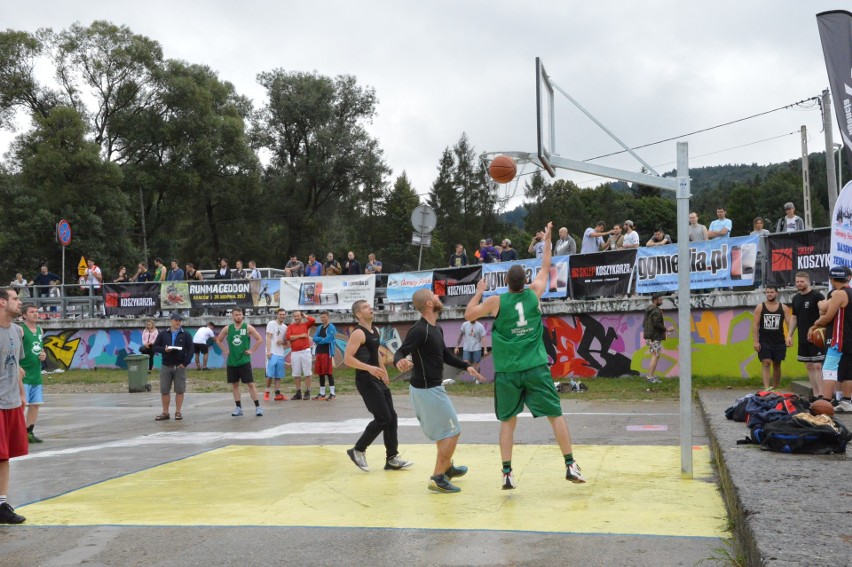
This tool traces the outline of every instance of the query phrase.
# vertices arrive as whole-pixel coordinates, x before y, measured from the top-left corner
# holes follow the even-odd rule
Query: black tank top
[[[357,325],[356,330],[361,329],[365,336],[365,342],[359,346],[355,354],[355,358],[361,362],[373,366],[379,366],[379,356],[380,336],[378,330],[374,327],[372,332],[361,325]],[[373,377],[370,373],[364,370],[356,369],[356,377]]]
[[[784,319],[783,312],[783,306],[779,303],[777,311],[770,311],[765,302],[762,306],[759,333],[759,342],[766,345],[781,346],[786,344],[783,328],[783,323]]]
[[[841,308],[835,316],[832,336],[833,344],[837,344],[841,353],[852,353],[852,289],[845,287],[841,290],[847,294],[847,306]]]

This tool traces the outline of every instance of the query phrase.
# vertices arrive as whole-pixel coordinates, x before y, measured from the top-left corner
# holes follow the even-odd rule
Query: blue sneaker
[[[243,416],[243,411],[242,407],[236,406],[238,407],[235,407],[231,414],[231,416],[237,417],[238,416]]]
[[[256,408],[256,416],[259,417],[263,416],[264,414],[262,407],[258,406]]]
[[[468,466],[455,466],[451,461],[451,465],[444,473],[447,478],[450,479],[464,476],[468,471]]]
[[[456,493],[461,491],[461,489],[450,482],[446,475],[443,474],[430,477],[430,483],[428,487],[429,490],[440,493]]]

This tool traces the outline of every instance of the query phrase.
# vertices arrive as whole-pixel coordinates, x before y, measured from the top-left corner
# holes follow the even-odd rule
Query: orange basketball
[[[830,402],[824,399],[819,399],[810,404],[810,410],[813,415],[822,415],[833,416],[835,412],[834,408]]]
[[[810,341],[818,348],[824,348],[826,343],[826,338],[825,334],[826,330],[824,327],[817,327],[811,335]]]
[[[501,155],[494,158],[489,165],[489,174],[495,182],[503,184],[507,183],[513,180],[517,172],[516,164],[512,158],[504,155]]]

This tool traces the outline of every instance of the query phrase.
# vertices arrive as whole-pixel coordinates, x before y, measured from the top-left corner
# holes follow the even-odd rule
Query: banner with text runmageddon
[[[721,287],[744,287],[754,285],[759,237],[755,236],[742,236],[744,237],[720,238],[702,242],[691,242],[689,246],[690,260],[690,289],[709,289]],[[636,266],[637,292],[643,294],[674,291],[678,289],[678,252],[676,244],[656,247],[644,247],[637,250]]]
[[[636,259],[636,249],[570,255],[571,293],[572,298],[582,298],[611,297],[628,294],[630,290],[631,273]]]
[[[208,281],[167,281],[161,283],[160,302],[163,310],[180,310],[189,309],[220,308],[224,309],[238,307],[245,309],[254,307],[252,287],[257,287],[261,280],[210,280]]]
[[[482,277],[487,281],[487,288],[482,297],[487,297],[508,292],[508,286],[506,282],[507,272],[511,266],[517,264],[522,266],[525,270],[527,287],[537,276],[541,268],[541,259],[532,258],[518,261],[482,264]],[[564,299],[568,294],[568,278],[569,256],[557,256],[552,259],[544,298],[557,298]]]
[[[800,271],[804,271],[809,274],[811,282],[829,282],[829,270],[832,265],[830,256],[831,229],[822,229],[774,234],[767,236],[767,251],[768,259],[765,283],[778,286],[791,286],[795,284],[795,274]]]
[[[440,269],[433,272],[433,290],[443,304],[456,306],[461,305],[466,306],[476,291],[476,284],[482,274],[481,265]]]
[[[375,274],[365,274],[361,275],[346,275],[315,277],[286,277],[280,279],[280,306],[289,311],[297,310],[310,311],[335,310],[350,310],[355,301],[364,300],[373,305],[375,297],[375,287],[376,279]]]
[[[103,288],[105,310],[107,316],[154,316],[159,309],[160,283],[104,283]]]

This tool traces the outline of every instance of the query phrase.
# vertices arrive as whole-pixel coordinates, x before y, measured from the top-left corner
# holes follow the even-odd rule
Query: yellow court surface
[[[516,445],[512,464],[518,488],[507,491],[500,490],[500,454],[497,445],[460,444],[454,462],[470,466],[470,473],[453,481],[463,490],[456,494],[436,494],[426,489],[435,459],[434,445],[404,445],[403,456],[416,464],[405,471],[383,471],[383,446],[376,444],[366,453],[372,470],[368,474],[354,467],[345,452],[348,446],[229,446],[75,490],[19,509],[27,518],[27,525],[273,526],[349,527],[526,531],[564,533],[657,535],[725,538],[726,512],[714,481],[707,447],[694,447],[694,480],[681,479],[679,446],[575,446],[575,453],[588,483],[575,485],[565,480],[561,455],[555,446]]]

